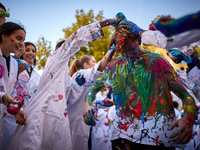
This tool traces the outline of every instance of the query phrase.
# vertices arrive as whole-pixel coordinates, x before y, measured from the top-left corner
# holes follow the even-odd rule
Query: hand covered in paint
[[[20,125],[26,125],[26,119],[27,121],[26,116],[26,115],[25,111],[21,110],[20,110],[18,114],[15,116],[16,120],[16,123]]]
[[[167,51],[170,51],[170,54],[174,57],[182,56],[184,61],[188,64],[191,63],[192,63],[192,62],[191,58],[188,57],[183,53],[179,50],[175,49],[171,49]]]
[[[139,27],[134,23],[130,21],[123,21],[125,22],[121,22],[120,25],[122,27],[127,29],[133,33],[139,36],[139,32],[144,30]]]
[[[119,18],[116,19],[118,20],[112,19],[107,19],[103,21],[100,22],[101,27],[103,27],[111,25],[115,27],[119,27],[118,26],[122,19],[123,21],[124,17],[123,16]]]
[[[88,125],[95,126],[96,124],[97,112],[93,107],[88,104],[88,106],[85,106],[84,112],[86,112],[83,114],[84,122]]]
[[[7,106],[10,106],[8,105],[12,103],[15,104],[15,100],[9,95],[8,94],[4,94],[2,97],[2,99],[3,103]]]
[[[99,104],[105,107],[109,107],[113,106],[114,102],[107,98],[103,99],[105,100],[96,100],[96,104]]]
[[[176,120],[169,126],[168,130],[170,130],[174,128],[174,127],[178,127],[178,130],[172,134],[169,138],[175,142],[181,144],[185,144],[189,142],[192,137],[193,129],[193,123],[195,122],[190,120],[192,119],[188,119],[187,114],[183,116],[184,117],[178,120]]]
[[[0,26],[5,23],[6,20],[4,14],[3,16],[3,12],[0,12]]]
[[[81,85],[85,84],[85,80],[84,76],[80,74],[80,75],[75,78],[75,82],[76,81],[78,85],[83,86]]]

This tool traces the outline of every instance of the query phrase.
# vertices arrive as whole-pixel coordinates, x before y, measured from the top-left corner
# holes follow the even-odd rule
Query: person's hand
[[[195,66],[197,66],[200,70],[200,66],[199,59],[198,58],[194,56],[193,58],[192,56],[192,61]]]
[[[0,12],[0,26],[4,24],[6,20],[4,14],[3,16],[3,12]]]
[[[173,141],[180,144],[185,144],[189,142],[192,137],[193,129],[193,123],[195,122],[190,121],[187,117],[187,115],[184,115],[183,118],[179,119],[180,120],[176,120],[169,126],[168,130],[170,130],[174,128],[174,127],[178,127],[178,130],[173,133],[169,138]]]
[[[6,106],[8,107],[10,103],[11,103],[15,104],[15,100],[9,95],[8,94],[4,94],[2,97],[2,99]]]
[[[113,43],[111,47],[110,45],[110,48],[107,53],[109,54],[109,59],[108,57],[109,61],[111,60],[113,56],[116,51]]]
[[[24,110],[20,110],[18,114],[14,117],[16,118],[16,123],[20,125],[26,125],[27,118],[26,120],[26,114]]]
[[[15,53],[15,57],[20,58],[23,54],[25,51],[25,45],[22,45],[19,50]]]
[[[103,99],[105,100],[96,100],[95,103],[96,105],[99,104],[105,107],[109,107],[113,106],[114,102],[111,100],[107,98]]]
[[[97,112],[93,107],[88,104],[86,105],[88,106],[85,106],[83,117],[84,121],[87,125],[95,126],[96,124]]]
[[[190,58],[184,54],[184,53],[179,50],[175,49],[170,49],[170,54],[174,57],[176,57],[181,55],[183,58],[183,59],[187,64],[192,63],[192,62],[191,58]]]
[[[22,64],[18,66],[18,75],[26,69],[27,67],[26,68],[27,63],[22,63]]]
[[[122,17],[120,17],[116,19],[107,19],[103,21],[100,21],[101,28],[102,27],[109,26],[110,25],[116,27],[118,27],[119,23],[124,19],[123,15]]]
[[[126,28],[127,29],[131,32],[139,36],[139,32],[144,30],[139,27],[134,23],[130,21],[123,21],[125,22],[121,22],[120,25],[122,28]]]

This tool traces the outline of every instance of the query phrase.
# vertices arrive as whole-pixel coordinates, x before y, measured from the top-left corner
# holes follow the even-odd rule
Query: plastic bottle
[[[3,15],[6,17],[10,17],[10,13],[5,11],[6,10],[0,10],[0,12],[3,12]]]
[[[24,103],[24,99],[21,97],[15,96],[14,99],[16,101],[15,104],[13,104],[11,103],[8,107],[7,109],[8,113],[13,114],[11,115],[16,115],[19,111],[23,105]]]

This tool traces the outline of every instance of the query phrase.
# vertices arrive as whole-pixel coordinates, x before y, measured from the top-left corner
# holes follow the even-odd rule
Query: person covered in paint
[[[82,117],[84,112],[85,95],[86,95],[88,89],[93,85],[95,81],[99,76],[103,74],[103,71],[111,59],[115,51],[111,48],[107,53],[104,58],[97,63],[96,62],[95,58],[91,55],[84,55],[79,58],[80,59],[75,59],[72,63],[70,67],[70,76],[72,76],[72,80],[73,80],[72,86],[67,102],[67,111],[69,119],[70,129],[73,148],[73,150],[79,150],[81,146],[82,150],[88,150],[88,142],[89,138],[90,130],[91,127],[86,125],[84,122]]]
[[[176,78],[173,67],[162,57],[158,54],[147,51],[139,46],[140,44],[140,35],[143,30],[136,25],[132,27],[131,31],[120,25],[116,30],[112,40],[115,45],[116,52],[120,52],[122,56],[119,56],[108,64],[104,74],[96,80],[95,84],[88,91],[86,97],[84,119],[86,124],[95,126],[96,122],[95,117],[96,113],[93,109],[92,102],[95,98],[97,92],[106,87],[111,86],[113,90],[113,94],[116,110],[116,115],[113,121],[113,130],[111,140],[113,149],[123,148],[138,149],[171,149],[171,147],[184,147],[185,143],[189,142],[192,136],[192,128],[194,121],[196,106],[193,98],[188,93]],[[174,120],[174,111],[170,91],[172,91],[183,100],[184,111],[185,113],[182,119]]]
[[[25,109],[34,93],[35,93],[39,84],[40,79],[40,75],[37,72],[33,67],[36,66],[36,47],[33,43],[29,42],[25,42],[25,51],[23,54],[23,55],[19,58],[24,60],[29,64],[30,68],[26,68],[26,70],[25,70],[18,75],[18,79],[15,84],[15,89],[12,93],[12,95],[13,97],[18,96],[22,96],[24,100],[24,104],[21,108]],[[15,119],[13,115],[7,113],[6,111],[7,115],[4,118],[3,137],[3,150],[9,149],[8,148],[13,136],[15,129],[17,125]]]
[[[32,97],[25,110],[27,117],[27,122],[26,126],[17,126],[12,140],[10,145],[8,149],[12,150],[15,149],[35,149],[39,150],[44,149],[71,149],[72,147],[68,116],[66,111],[67,105],[67,101],[72,83],[72,80],[69,74],[70,74],[68,64],[70,57],[78,51],[79,51],[81,46],[86,46],[88,42],[95,41],[103,36],[102,27],[110,25],[117,25],[119,21],[111,19],[107,19],[107,20],[95,22],[81,28],[76,31],[66,39],[64,43],[55,51],[50,55],[46,64],[42,75],[40,81],[37,91]],[[106,62],[106,58],[102,63],[102,65]]]
[[[18,68],[18,64],[16,60],[12,57],[10,53],[15,53],[22,50],[23,51],[22,47],[24,46],[24,42],[26,35],[26,33],[23,27],[13,22],[7,22],[0,26],[0,123],[1,121],[0,127],[2,132],[0,132],[0,149],[2,149],[3,131],[4,117],[4,113],[10,103],[16,103],[11,95],[14,89],[14,86],[17,79]],[[26,121],[26,116],[23,110],[22,110],[15,116],[16,118],[16,123],[20,122],[25,123]],[[5,105],[1,104],[4,103]]]

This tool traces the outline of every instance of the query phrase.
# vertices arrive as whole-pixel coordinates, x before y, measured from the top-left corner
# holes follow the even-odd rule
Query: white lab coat
[[[92,145],[92,150],[111,150],[112,148],[112,144],[110,140],[111,136],[111,130],[109,124],[108,113],[108,109],[105,107],[97,105],[98,109],[97,116],[97,120],[96,125],[92,127],[91,137]],[[105,99],[105,96],[102,96],[100,91],[96,94],[96,96],[95,100],[101,100]],[[93,102],[95,106],[95,101],[93,101]]]
[[[68,100],[68,110],[67,108],[69,118],[70,126],[71,137],[72,139],[73,150],[83,150],[88,150],[88,143],[90,130],[91,126],[86,125],[83,120],[84,109],[85,97],[86,94],[88,89],[93,85],[95,81],[99,76],[103,74],[103,72],[100,72],[97,70],[99,66],[101,61],[99,61],[93,68],[85,70],[80,70],[73,75],[73,86],[70,93]],[[80,75],[83,75],[86,81],[83,85],[78,87],[78,85],[75,80],[76,77]],[[76,90],[79,89],[79,91]]]
[[[169,37],[167,37],[161,32],[157,30],[155,31],[146,31],[142,34],[141,43],[143,43],[145,45],[150,45],[163,48],[166,49],[168,49],[176,47],[180,47],[185,46],[198,41],[200,40],[200,29],[195,29],[193,30],[185,31],[185,32]]]
[[[67,105],[66,106],[67,94],[68,89],[66,85],[71,84],[69,83],[71,79],[69,75],[69,69],[68,64],[70,57],[80,49],[80,47],[87,45],[88,41],[93,41],[103,36],[103,34],[99,22],[96,22],[89,25],[83,27],[75,32],[64,42],[60,48],[51,55],[42,75],[40,81],[38,88],[25,110],[27,117],[27,125],[23,126],[17,126],[11,143],[9,149],[11,150],[20,149],[24,149],[41,150],[45,149],[52,150],[68,150],[72,148],[70,133],[68,115],[66,115],[66,111]]]
[[[17,61],[12,57],[10,57],[10,72],[8,77],[8,72],[6,64],[6,61],[2,54],[1,48],[0,51],[0,70],[1,68],[0,75],[0,94],[3,96],[6,92],[6,94],[11,95],[12,91],[13,91],[16,80],[17,79],[18,65]],[[0,104],[0,149],[2,149],[3,139],[3,123],[4,117],[3,119],[4,112],[7,108],[4,104]]]
[[[33,95],[35,93],[33,92],[37,90],[39,83],[40,79],[40,75],[33,69],[31,75],[31,79],[29,76],[26,70],[19,74],[18,79],[18,80],[21,85],[21,87],[27,89],[28,93],[27,93],[31,98]],[[4,117],[3,132],[3,146],[2,150],[7,150],[9,146],[13,136],[15,130],[17,126],[17,125],[16,121],[15,116],[10,114],[6,111],[7,115]],[[24,98],[24,106],[23,104],[22,108],[25,109],[27,105],[30,100],[31,99],[27,96],[25,97]],[[13,97],[17,96],[17,92],[15,87],[12,93],[12,97]],[[24,91],[19,91],[22,92]]]

